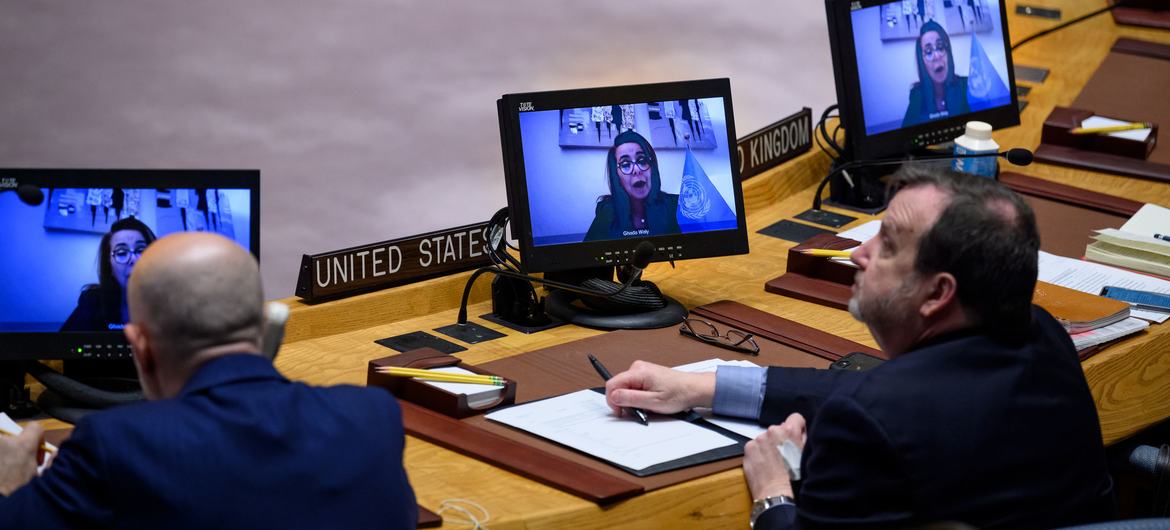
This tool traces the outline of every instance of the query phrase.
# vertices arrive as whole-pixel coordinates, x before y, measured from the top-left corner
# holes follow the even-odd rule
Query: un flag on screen
[[[684,165],[677,212],[678,225],[683,233],[708,230],[733,228],[737,226],[735,214],[712,183],[696,158],[688,147]]]
[[[970,65],[968,81],[968,102],[971,112],[1004,105],[1010,103],[1010,92],[1005,82],[1001,79],[981,45],[978,38],[972,34]]]

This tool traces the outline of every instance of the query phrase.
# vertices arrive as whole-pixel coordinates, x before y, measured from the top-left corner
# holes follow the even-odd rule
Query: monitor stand
[[[680,323],[687,316],[687,310],[677,301],[661,293],[653,283],[636,279],[629,287],[615,298],[584,295],[560,289],[551,289],[544,301],[545,310],[550,316],[573,324],[600,329],[650,329],[666,327]],[[600,291],[615,290],[622,284],[612,283],[614,268],[605,267],[545,274],[548,278]],[[630,271],[619,271],[619,277]]]
[[[876,214],[885,209],[887,200],[887,185],[881,179],[898,169],[898,166],[861,166],[833,176],[829,183],[830,193],[824,203],[835,207],[872,215]],[[836,168],[836,163],[830,171]]]
[[[30,398],[29,390],[26,384],[26,361],[6,361],[0,364],[0,411],[7,413],[12,419],[20,419],[29,418],[36,415],[39,411]]]

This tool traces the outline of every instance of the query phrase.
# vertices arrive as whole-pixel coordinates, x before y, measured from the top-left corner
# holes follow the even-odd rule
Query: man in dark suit
[[[258,267],[251,255],[232,241],[209,233],[183,233],[160,239],[143,254],[132,275],[128,290],[131,320],[125,329],[148,402],[92,414],[81,421],[44,474],[34,478],[33,463],[41,429],[32,425],[22,437],[0,440],[0,494],[0,528],[141,528],[145,529],[366,528],[415,529],[417,507],[402,464],[404,435],[398,404],[383,390],[346,386],[319,388],[286,380],[259,351],[263,298]]]
[[[1048,528],[1108,519],[1115,511],[1095,406],[1068,334],[1050,315],[1030,303],[1037,276],[1038,235],[1032,211],[1017,195],[989,180],[949,172],[904,169],[895,177],[900,189],[890,203],[879,234],[852,253],[857,272],[849,311],[866,325],[890,360],[868,371],[720,367],[716,374],[687,374],[640,362],[607,383],[607,397],[612,407],[640,407],[666,413],[696,406],[713,406],[717,413],[758,419],[762,425],[775,425],[745,447],[744,470],[754,500],[752,521],[755,528],[902,528],[942,521],[962,522],[981,528]],[[781,447],[787,444],[803,450],[799,493],[794,489]]]

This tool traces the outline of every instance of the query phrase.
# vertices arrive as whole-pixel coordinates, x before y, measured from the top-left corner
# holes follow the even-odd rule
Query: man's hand
[[[673,370],[659,365],[642,361],[635,361],[628,370],[616,375],[606,383],[606,399],[610,407],[619,415],[622,407],[631,407],[664,414],[670,414],[696,407],[710,407],[714,396],[715,380],[715,373],[690,373]]]
[[[26,484],[36,475],[38,450],[42,442],[43,429],[39,424],[33,423],[24,428],[21,434],[17,436],[0,436],[0,494],[7,496],[20,487]]]
[[[805,419],[799,413],[792,413],[783,424],[772,426],[764,433],[746,444],[743,464],[745,474],[753,500],[782,495],[792,497],[793,493],[788,468],[779,451],[779,446],[788,440],[803,450],[807,436]]]

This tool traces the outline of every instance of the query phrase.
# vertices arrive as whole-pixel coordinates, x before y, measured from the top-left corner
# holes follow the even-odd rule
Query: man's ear
[[[951,273],[941,272],[932,275],[923,282],[924,298],[920,306],[920,315],[925,319],[930,319],[939,316],[958,303],[957,294],[957,281]]]
[[[143,327],[139,325],[131,323],[127,323],[124,328],[124,333],[133,350],[133,358],[141,373],[150,373],[154,371],[156,361],[153,352],[150,347],[149,332]]]

